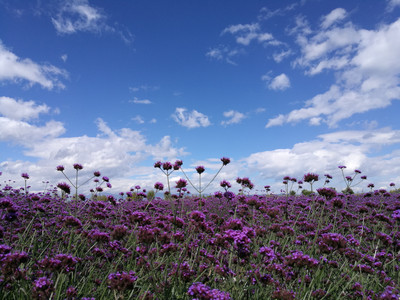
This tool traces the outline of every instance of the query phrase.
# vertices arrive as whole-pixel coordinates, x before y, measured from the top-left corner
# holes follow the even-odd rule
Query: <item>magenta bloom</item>
[[[25,179],[29,179],[29,175],[26,173],[22,173],[21,176],[22,177]]]
[[[176,182],[176,188],[179,189],[185,188],[187,185],[187,181],[183,179],[178,179],[180,180]]]
[[[160,190],[160,191],[164,189],[164,185],[162,183],[158,182],[157,181],[154,185],[154,187],[156,190]]]
[[[310,183],[313,182],[318,181],[319,177],[317,174],[312,173],[308,173],[306,174],[305,174],[303,179],[305,183],[306,182]]]
[[[154,165],[154,168],[161,168],[162,164],[161,161],[157,161]]]
[[[171,163],[169,162],[165,162],[162,164],[162,168],[167,171],[172,169],[173,167]]]
[[[102,177],[103,181],[108,182],[109,182],[109,178],[105,176]]]
[[[57,169],[56,167],[57,171],[62,171],[60,172],[64,171],[65,167],[64,169],[64,166],[60,165],[58,167],[57,165]]]
[[[224,166],[229,164],[230,163],[230,159],[225,157],[221,158],[221,160]]]
[[[198,174],[202,174],[205,170],[204,166],[198,166],[197,165],[196,170]]]
[[[176,170],[179,170],[180,168],[183,164],[182,160],[176,160],[173,167],[175,171]]]
[[[59,188],[67,194],[70,194],[71,190],[70,191],[70,187],[67,183],[63,182],[64,183],[60,183],[56,186]]]
[[[340,169],[343,169],[347,167],[343,165],[341,165],[337,167]]]
[[[84,167],[80,164],[77,163],[73,165],[73,168],[77,170],[82,170],[83,168]]]
[[[96,171],[93,173],[95,177],[100,177],[101,175],[102,174],[98,171]]]

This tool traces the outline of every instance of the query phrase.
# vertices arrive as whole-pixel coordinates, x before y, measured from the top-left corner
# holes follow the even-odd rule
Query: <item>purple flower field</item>
[[[241,193],[237,195],[227,191],[231,184],[223,180],[220,185],[226,190],[207,197],[185,196],[184,191],[186,180],[176,182],[177,194],[167,193],[165,199],[157,198],[148,199],[138,186],[135,200],[122,192],[119,198],[109,196],[86,198],[76,190],[74,195],[68,184],[64,183],[54,190],[41,193],[29,193],[26,188],[16,188],[6,185],[0,192],[0,299],[400,299],[400,195],[381,190],[356,195],[338,194],[327,188],[320,189],[319,194],[303,195],[254,195]],[[251,189],[251,181],[247,178],[237,178],[242,187]],[[163,183],[156,182],[155,190],[163,190]],[[199,176],[205,171],[203,166],[197,170]],[[75,165],[76,173],[81,169],[81,165]],[[315,173],[312,178],[312,182],[319,179]],[[286,185],[294,181],[287,177]],[[104,182],[109,183],[106,176]]]

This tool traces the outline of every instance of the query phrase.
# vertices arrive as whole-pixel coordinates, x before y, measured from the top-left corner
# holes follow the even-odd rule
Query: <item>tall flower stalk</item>
[[[353,189],[352,188],[356,186],[362,182],[362,181],[367,179],[367,176],[363,175],[364,176],[360,176],[360,180],[357,182],[355,182],[355,178],[356,178],[358,174],[361,174],[361,171],[356,169],[354,172],[353,176],[345,176],[344,171],[344,169],[347,167],[343,165],[337,167],[341,170],[344,182],[346,186],[345,191],[344,189],[343,193],[351,194],[353,193]]]
[[[230,163],[230,159],[225,157],[224,157],[220,159],[222,163],[221,167],[220,168],[214,176],[208,183],[204,188],[202,188],[201,183],[201,175],[205,170],[204,166],[198,166],[195,168],[197,173],[199,174],[199,183],[198,188],[194,185],[186,174],[180,164],[180,169],[188,181],[191,186],[199,193],[199,196],[201,199],[202,195],[202,194],[215,179],[219,174],[224,166],[228,165]]]
[[[174,171],[179,170],[181,166],[184,163],[180,160],[176,160],[173,166],[169,161],[162,163],[161,161],[157,161],[154,165],[154,168],[159,168],[165,175],[167,179],[168,193],[169,194],[171,193],[170,182],[170,176]]]
[[[77,163],[73,165],[73,167],[76,171],[75,179],[75,183],[73,183],[70,179],[64,172],[65,168],[61,165],[57,166],[57,171],[61,172],[73,187],[74,189],[75,187],[75,201],[78,201],[78,188],[87,183],[92,179],[101,175],[100,172],[96,171],[94,172],[92,177],[87,180],[83,183],[79,185],[78,184],[78,177],[79,171],[83,169],[83,167],[81,164],[77,164]],[[108,178],[107,177],[103,177],[103,179],[106,178],[108,182]],[[66,191],[59,187],[61,189],[65,192]]]

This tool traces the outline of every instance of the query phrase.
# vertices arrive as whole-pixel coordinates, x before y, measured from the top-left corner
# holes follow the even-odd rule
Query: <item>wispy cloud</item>
[[[221,122],[221,125],[226,126],[228,125],[240,123],[242,120],[246,118],[246,115],[237,111],[231,110],[225,112],[224,111],[223,116],[229,119]]]
[[[223,35],[228,33],[232,34],[235,38],[237,43],[242,45],[247,46],[254,40],[260,43],[276,43],[276,41],[271,33],[265,32],[260,31],[260,24],[256,23],[250,24],[241,24],[233,25],[229,26],[223,30],[221,34]]]
[[[133,100],[129,100],[130,103],[141,104],[151,104],[152,102],[148,99],[139,99],[135,97],[134,98]]]
[[[237,64],[234,60],[235,57],[242,53],[243,53],[243,51],[238,49],[230,49],[230,47],[220,45],[220,46],[213,48],[210,49],[206,54],[206,56],[210,58],[215,60],[224,61],[232,65],[237,65]]]
[[[132,120],[136,122],[138,124],[144,124],[145,122],[142,116],[138,115],[132,118]]]
[[[182,126],[189,128],[206,127],[210,126],[211,124],[207,116],[195,110],[188,112],[186,108],[176,108],[175,112],[172,116],[172,117],[176,122]]]
[[[387,0],[388,3],[387,8],[388,11],[393,11],[393,9],[394,9],[399,6],[400,6],[400,0]]]
[[[143,84],[145,85],[141,85],[133,87],[129,87],[129,89],[131,92],[146,91],[152,91],[159,90],[160,87],[158,86],[154,86]]]
[[[19,82],[20,81],[27,81],[30,87],[31,85],[38,84],[47,89],[60,88],[62,89],[66,87],[61,83],[60,78],[64,78],[68,76],[68,73],[64,70],[49,64],[39,64],[34,62],[28,58],[20,58],[5,47],[0,40],[0,80]]]
[[[322,17],[321,27],[324,29],[326,29],[332,25],[342,20],[347,16],[347,12],[345,9],[341,8],[337,8],[333,10],[327,15]]]
[[[58,33],[63,34],[73,34],[81,31],[94,33],[107,32],[119,35],[123,41],[129,44],[133,41],[133,36],[128,29],[124,28],[125,29],[117,28],[118,24],[116,23],[112,26],[108,25],[106,14],[99,8],[90,5],[88,0],[65,0],[60,7],[56,15],[51,18],[54,26]]]

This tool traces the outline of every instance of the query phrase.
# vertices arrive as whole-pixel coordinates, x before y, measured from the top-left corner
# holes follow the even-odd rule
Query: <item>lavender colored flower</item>
[[[198,166],[195,168],[198,174],[202,174],[205,170],[204,166]]]
[[[63,172],[65,168],[63,167],[65,166],[60,165],[56,167],[57,171]]]
[[[341,165],[337,167],[340,169],[345,169],[347,167],[343,165]]]
[[[162,164],[162,162],[161,161],[157,161],[154,165],[154,168],[161,168]]]
[[[164,162],[162,165],[163,170],[167,171],[172,169],[173,167],[171,163],[169,162]]]
[[[189,288],[187,294],[192,297],[193,300],[211,300],[209,299],[216,300],[227,300],[231,299],[230,294],[226,292],[221,291],[217,289],[212,289],[208,286],[200,282],[194,282]]]
[[[185,188],[187,185],[187,181],[181,178],[182,179],[179,179],[176,183],[176,187],[174,188],[180,189]]]
[[[103,176],[102,179],[104,182],[109,182],[109,178],[107,176]]]
[[[157,191],[158,190],[162,191],[164,189],[164,185],[160,182],[156,182],[154,185],[154,187]]]
[[[67,194],[70,194],[71,190],[70,191],[70,187],[67,183],[63,182],[64,183],[60,183],[56,186],[59,188],[64,192]]]
[[[98,171],[96,171],[92,174],[96,177],[100,177],[101,175],[102,174]]]
[[[311,183],[319,180],[319,176],[316,174],[312,173],[308,173],[304,175],[303,180],[304,182]]]
[[[80,164],[77,163],[73,164],[73,168],[76,170],[82,170],[83,168],[84,167]]]
[[[221,158],[221,160],[224,166],[229,164],[230,163],[230,159],[225,157]]]
[[[131,289],[135,286],[134,285],[138,278],[133,271],[128,271],[130,272],[120,272],[112,273],[108,275],[108,280],[109,288],[113,289],[114,290],[123,291],[127,289]]]
[[[182,160],[176,160],[173,166],[174,170],[179,170],[183,164]]]
[[[29,175],[26,173],[22,173],[21,176],[22,177],[27,180],[28,178],[29,180]]]

